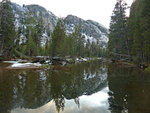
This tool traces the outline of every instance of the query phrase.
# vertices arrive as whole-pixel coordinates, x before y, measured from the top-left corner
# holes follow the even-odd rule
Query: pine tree
[[[59,56],[63,55],[64,42],[65,38],[65,29],[64,20],[63,19],[59,19],[55,28],[52,34],[52,37],[50,41],[50,47],[49,45],[50,50],[49,48],[50,52],[50,55],[53,56]]]
[[[65,40],[64,41],[64,45],[63,49],[64,53],[63,51],[64,55],[65,56],[72,56],[72,53],[71,53],[73,49],[72,46],[72,37],[70,36],[66,36]]]
[[[11,7],[11,2],[7,0],[3,0],[2,4],[1,2],[1,6],[0,10],[1,8],[0,21],[0,48],[1,54],[2,54],[6,57],[11,56],[13,55],[14,43],[15,31],[14,22],[14,18],[13,11]]]
[[[135,55],[135,51],[136,53],[134,46],[133,47],[134,41],[134,33],[136,28],[136,24],[135,15],[136,17],[135,13],[136,9],[136,6],[135,1],[131,6],[130,11],[130,15],[127,22],[127,27],[128,31],[127,35],[128,39],[128,44],[131,57],[133,55]]]
[[[46,31],[49,38],[51,35],[51,30],[50,25],[51,25],[47,17],[47,23],[48,23],[46,27]]]
[[[88,39],[86,44],[85,51],[85,56],[90,57],[91,55],[91,50],[90,52],[91,47],[90,40]]]
[[[20,44],[20,39],[22,32],[21,27],[19,27],[16,34],[15,44],[15,48],[18,50],[21,48],[19,48]]]
[[[83,56],[84,52],[84,37],[82,37],[81,32],[81,25],[82,25],[80,21],[80,24],[76,26],[75,33],[74,31],[73,36],[75,39],[75,44],[74,47],[75,45],[74,49],[76,49],[74,51],[76,56]]]
[[[36,29],[37,35],[36,33],[37,36],[35,40],[38,47],[40,48],[41,46],[41,40],[43,33],[43,28],[44,30],[43,25],[43,19],[42,12],[40,12],[38,19],[37,26],[36,24]]]
[[[33,38],[34,32],[34,31],[30,29],[29,32],[29,34],[27,44],[27,48],[26,52],[27,50],[27,55],[30,56],[37,56],[39,53],[38,49],[39,50],[37,47],[35,42]]]
[[[150,32],[149,27],[150,29],[150,24],[149,20],[150,18],[149,14],[150,8],[150,1],[148,0],[136,0],[132,5],[132,7],[129,20],[128,23],[129,29],[130,27],[129,32],[129,38],[133,40],[132,48],[132,52],[135,57],[136,57],[138,62],[147,62],[148,64],[150,57],[149,57],[150,55],[150,42],[149,38],[150,36]]]
[[[36,40],[37,36],[36,38],[36,29],[35,25],[37,24],[35,18],[28,12],[24,15],[27,15],[25,19],[25,25],[27,26],[25,32],[27,39],[26,48],[25,46],[26,50],[25,51],[26,55],[31,56],[35,56],[39,55],[40,51],[38,50],[40,50],[37,45]]]
[[[149,15],[150,11],[150,1],[148,0],[143,0],[141,6],[141,10],[142,8],[141,12],[140,25],[141,27],[142,37],[144,37],[143,45],[144,57],[145,60],[148,64],[150,57],[150,13]]]
[[[109,32],[110,30],[109,36],[109,40],[108,45],[109,51],[119,53],[129,54],[128,46],[127,31],[127,23],[126,25],[127,19],[125,13],[126,13],[125,11],[127,7],[126,8],[127,4],[123,1],[125,0],[117,0],[117,2],[113,11],[113,13],[111,17],[110,29]]]

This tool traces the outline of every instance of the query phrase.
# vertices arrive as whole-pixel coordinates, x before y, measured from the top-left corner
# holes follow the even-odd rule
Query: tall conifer
[[[15,33],[14,18],[13,11],[11,7],[11,2],[8,0],[3,0],[1,4],[1,8],[0,9],[1,9],[0,20],[0,50],[1,54],[2,54],[6,57],[11,56],[13,55],[14,41]]]
[[[109,40],[108,45],[109,51],[117,53],[120,53],[129,54],[128,50],[127,52],[128,48],[127,32],[127,26],[126,22],[127,22],[126,14],[125,14],[126,12],[125,11],[127,7],[126,8],[127,4],[123,1],[125,0],[117,0],[117,2],[113,11],[113,13],[111,17],[110,29],[109,32],[110,30],[109,36]]]

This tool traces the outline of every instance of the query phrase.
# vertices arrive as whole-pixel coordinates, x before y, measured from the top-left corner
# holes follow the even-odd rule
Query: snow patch
[[[11,67],[14,68],[20,68],[24,67],[35,66],[40,67],[42,65],[39,63],[19,63],[24,60],[18,60],[16,61],[3,61],[6,63],[11,63],[12,64]]]
[[[81,33],[83,34],[81,35],[85,37],[85,41],[88,42],[88,39],[90,43],[94,42],[95,44],[97,41],[94,37],[86,35],[85,33]]]
[[[49,38],[46,31],[42,34],[41,41],[41,46],[44,46],[48,40]]]
[[[21,67],[25,67],[34,66],[40,67],[42,65],[39,63],[15,63],[10,66],[14,68],[15,67],[16,68],[17,66],[17,68]]]
[[[2,61],[5,63],[11,63],[12,64],[20,62],[18,61]]]

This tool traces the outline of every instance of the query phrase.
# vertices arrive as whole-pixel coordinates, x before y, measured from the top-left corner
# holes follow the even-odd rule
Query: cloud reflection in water
[[[74,99],[69,100],[65,99],[65,107],[64,111],[60,111],[60,113],[110,113],[109,109],[108,111],[109,106],[108,99],[109,95],[108,97],[108,91],[109,91],[108,87],[107,87],[102,90],[96,93],[89,96],[84,95],[80,97],[79,96],[80,107],[78,108],[79,107],[75,104]],[[52,101],[37,109],[23,109],[19,108],[12,110],[12,112],[10,113],[57,113],[57,111],[55,107],[55,103],[53,101],[52,99]]]

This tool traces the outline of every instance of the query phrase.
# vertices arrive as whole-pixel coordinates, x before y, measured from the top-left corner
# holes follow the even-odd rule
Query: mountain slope
[[[25,18],[27,18],[27,15],[24,15],[28,12],[37,20],[38,20],[39,14],[42,13],[43,22],[44,26],[43,35],[41,42],[43,45],[47,42],[46,41],[50,39],[51,35],[48,36],[48,31],[49,33],[50,31],[49,35],[50,34],[53,32],[54,28],[56,25],[58,18],[58,17],[53,14],[53,13],[38,5],[29,5],[21,7],[20,5],[16,4],[12,4],[12,7],[14,11],[16,22],[15,20],[16,29],[21,26],[25,26],[27,25],[23,25],[22,20]],[[65,19],[66,23],[66,33],[69,34],[75,31],[75,27],[81,23],[81,33],[85,38],[85,43],[89,39],[91,43],[93,42],[102,44],[101,45],[101,47],[106,48],[108,40],[108,30],[103,26],[97,22],[90,20],[88,20],[86,21],[78,17],[72,15],[68,15]]]
[[[82,19],[72,15],[68,15],[65,19],[66,21],[66,25],[67,33],[71,33],[74,32],[76,26],[80,24],[81,24],[81,32],[84,37],[85,37],[85,41],[87,41],[89,39],[92,44],[93,40],[95,43],[99,42],[103,45],[101,46],[104,47],[107,45],[108,39],[108,30],[104,27],[98,23],[94,21],[90,20],[88,20],[86,21]]]

